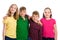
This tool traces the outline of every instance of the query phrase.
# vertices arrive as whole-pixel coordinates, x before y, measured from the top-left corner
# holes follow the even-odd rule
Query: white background
[[[53,18],[56,19],[57,24],[58,36],[58,40],[60,39],[60,4],[59,0],[0,0],[0,40],[2,40],[2,36],[3,24],[2,22],[3,18],[6,14],[10,5],[13,4],[17,4],[19,9],[21,6],[25,6],[27,9],[27,14],[31,16],[33,11],[35,10],[39,11],[40,14],[40,18],[42,18],[43,11],[45,7],[50,7],[52,10]]]

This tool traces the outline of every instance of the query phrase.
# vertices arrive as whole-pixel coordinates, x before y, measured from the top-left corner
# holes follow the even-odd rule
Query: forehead
[[[33,16],[38,16],[40,15],[33,14]]]
[[[10,5],[12,6],[10,7],[17,8],[17,5]]]
[[[50,12],[50,9],[45,9],[44,11],[46,12]]]
[[[22,10],[22,12],[26,12],[26,10]]]

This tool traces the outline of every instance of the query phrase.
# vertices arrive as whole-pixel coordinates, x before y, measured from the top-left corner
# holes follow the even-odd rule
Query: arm
[[[55,36],[55,40],[57,40],[57,28],[56,24],[54,24],[54,28]]]
[[[25,16],[30,20],[31,16],[30,16],[26,14]]]
[[[3,31],[3,40],[5,40],[5,34],[6,24],[4,24]]]
[[[5,40],[5,33],[7,21],[7,16],[4,20],[3,18],[3,40]]]

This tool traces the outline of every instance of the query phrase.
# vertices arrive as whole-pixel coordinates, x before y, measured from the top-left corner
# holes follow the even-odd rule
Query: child
[[[17,35],[16,33],[17,39],[18,40],[27,40],[28,38],[28,34],[29,24],[28,19],[26,15],[26,8],[24,7],[22,7],[20,8],[19,17],[17,21],[17,30],[16,31]]]
[[[57,40],[57,32],[56,23],[55,19],[52,18],[52,12],[50,8],[48,7],[44,9],[43,18],[41,20],[43,28],[42,27],[43,32],[42,30],[43,34],[42,32],[43,36],[42,34],[43,37],[43,40]]]
[[[32,15],[32,18],[30,20],[30,27],[29,36],[31,40],[42,40],[42,29],[41,25],[42,23],[37,19],[39,19],[39,15],[38,11],[34,11]]]
[[[8,12],[6,19],[3,20],[4,27],[3,34],[4,39],[2,40],[16,40],[16,23],[18,11],[18,8],[16,4],[12,4],[9,9]]]

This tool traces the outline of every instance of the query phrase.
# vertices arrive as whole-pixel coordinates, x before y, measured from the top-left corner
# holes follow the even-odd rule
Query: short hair
[[[26,7],[22,6],[20,9],[20,11],[25,10],[26,10]]]
[[[38,15],[39,18],[39,12],[37,11],[33,11],[32,15]]]
[[[49,9],[50,11],[51,14],[52,12],[51,9],[48,7],[47,7],[43,10],[46,11],[44,10]],[[44,13],[43,14],[43,18],[45,18]],[[52,14],[50,16],[50,18],[52,18]]]

